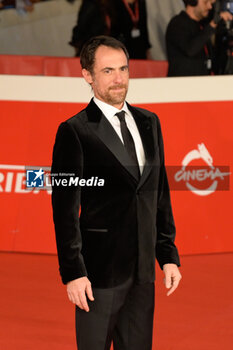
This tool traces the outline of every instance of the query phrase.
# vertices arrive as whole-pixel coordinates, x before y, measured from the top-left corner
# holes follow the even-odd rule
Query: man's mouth
[[[125,85],[121,85],[119,86],[115,86],[110,88],[110,90],[118,91],[126,88]]]

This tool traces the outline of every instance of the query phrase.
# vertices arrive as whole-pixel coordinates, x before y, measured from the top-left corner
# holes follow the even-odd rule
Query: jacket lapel
[[[102,112],[94,102],[92,99],[86,109],[86,111],[88,120],[87,123],[90,128],[105,145],[113,154],[118,160],[138,182],[138,176],[137,169],[135,169],[133,162],[127,152],[119,137],[112,126],[107,119],[102,113]]]

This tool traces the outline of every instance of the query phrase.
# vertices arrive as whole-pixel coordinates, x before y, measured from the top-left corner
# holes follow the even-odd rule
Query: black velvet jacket
[[[87,275],[94,287],[105,288],[116,286],[124,282],[136,266],[136,277],[139,283],[153,282],[155,277],[155,256],[161,267],[166,263],[176,263],[179,267],[179,259],[177,250],[174,244],[175,230],[170,201],[169,190],[164,164],[164,155],[161,131],[158,118],[152,113],[142,109],[129,106],[130,111],[135,119],[143,144],[146,157],[146,163],[141,177],[138,182],[137,174],[121,141],[111,125],[92,100],[87,108],[60,125],[57,134],[53,154],[52,174],[61,173],[59,178],[68,178],[64,173],[71,173],[81,178],[89,179],[93,177],[105,180],[104,186],[90,186],[53,187],[52,202],[59,262],[63,283]],[[78,216],[81,204],[81,212]]]

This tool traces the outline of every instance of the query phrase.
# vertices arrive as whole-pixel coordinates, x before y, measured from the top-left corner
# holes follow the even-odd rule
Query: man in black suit
[[[169,191],[164,162],[163,142],[158,117],[149,111],[131,106],[125,102],[129,82],[128,53],[122,43],[110,37],[101,36],[90,39],[84,46],[81,53],[81,61],[83,76],[93,89],[94,97],[85,109],[60,125],[57,134],[53,154],[52,174],[58,174],[58,180],[53,188],[52,201],[60,271],[63,281],[67,286],[68,297],[76,306],[76,316],[77,344],[79,350],[109,350],[112,339],[116,350],[150,350],[152,346],[154,299],[155,256],[165,274],[165,284],[170,295],[178,286],[181,276],[179,270],[179,256],[174,242],[175,230],[170,201]],[[72,186],[59,186],[59,181],[67,182]]]

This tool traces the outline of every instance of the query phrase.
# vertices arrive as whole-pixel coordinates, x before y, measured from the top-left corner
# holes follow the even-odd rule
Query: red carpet
[[[182,266],[181,270],[183,277],[179,288],[174,294],[166,298],[166,292],[162,282],[163,273],[158,269],[156,288],[156,302],[154,336],[154,343],[153,350],[232,350],[233,332],[233,254],[220,254],[182,257]],[[67,300],[65,287],[61,284],[57,266],[57,258],[53,256],[7,253],[0,253],[0,350],[75,350],[74,315],[74,306]]]

